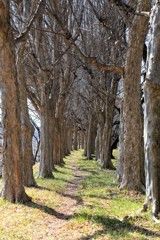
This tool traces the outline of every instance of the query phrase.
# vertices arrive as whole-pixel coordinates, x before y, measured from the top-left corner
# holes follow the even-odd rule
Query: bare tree
[[[160,119],[160,99],[159,95],[160,89],[160,58],[159,54],[160,48],[160,29],[159,25],[160,13],[160,2],[157,0],[152,10],[151,19],[151,27],[149,48],[148,57],[148,66],[146,79],[144,91],[145,104],[144,119],[144,129],[145,151],[146,178],[146,206],[151,202],[152,206],[152,211],[153,215],[156,219],[159,218],[160,210],[160,133],[159,129]]]
[[[0,51],[0,66],[2,90],[3,116],[3,137],[4,141],[3,146],[3,179],[1,196],[5,199],[12,202],[23,202],[31,200],[26,194],[23,186],[22,169],[22,165],[21,138],[20,110],[20,103],[17,76],[15,57],[15,49],[14,40],[11,28],[10,21],[10,14],[9,1],[1,1],[0,2]]]

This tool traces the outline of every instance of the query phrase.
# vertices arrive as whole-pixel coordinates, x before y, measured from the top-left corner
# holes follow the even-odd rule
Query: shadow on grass
[[[99,175],[99,172],[94,170],[90,170],[85,168],[82,168],[82,172],[83,171],[90,173],[94,175]]]
[[[71,194],[65,193],[59,193],[64,197],[69,198],[75,200],[76,200],[76,204],[79,205],[83,205],[83,200],[80,196],[76,196],[75,194],[75,196]]]
[[[74,168],[75,167],[70,167],[66,165],[64,165],[63,168],[70,170],[72,170],[73,172]]]
[[[63,172],[63,169],[67,169],[72,170],[71,168],[67,167],[63,166],[65,167],[61,167],[62,169],[61,170],[56,168],[53,170],[53,173],[57,173],[66,174],[64,170]]]
[[[55,167],[53,169],[53,173],[64,173]]]
[[[33,202],[28,202],[24,204],[26,206],[34,209],[38,209],[50,215],[54,216],[59,219],[64,220],[68,220],[73,216],[69,215],[68,215],[58,212],[55,210],[49,207],[48,206]]]
[[[106,196],[102,196],[93,194],[88,194],[90,195],[86,195],[91,198],[97,198],[103,200],[112,200],[113,199],[113,195],[114,196],[118,197],[118,194],[112,195],[110,194],[106,194]],[[118,199],[117,198],[117,200],[118,200]]]
[[[91,175],[87,177],[86,176],[86,181],[82,183],[82,185],[83,187],[87,185],[89,186],[92,185],[92,188],[98,188],[96,187],[102,188],[100,187],[107,188],[117,188],[117,183],[109,182],[109,180],[108,179],[104,179],[104,177],[92,175]]]
[[[117,239],[120,237],[126,237],[129,233],[134,232],[136,232],[144,235],[147,237],[152,236],[156,237],[160,237],[160,233],[157,233],[142,227],[140,227],[130,223],[129,221],[121,221],[116,218],[110,218],[106,216],[104,216],[98,215],[94,216],[90,214],[82,213],[84,214],[74,214],[74,218],[80,217],[84,219],[93,221],[95,224],[95,222],[98,224],[102,224],[103,228],[102,230],[99,230],[88,236],[80,238],[80,240],[83,240],[94,239],[94,237],[97,237],[102,235],[103,234],[109,234]]]
[[[65,179],[63,178],[57,178],[57,176],[54,180],[58,181],[62,181],[68,183],[69,184],[73,184],[73,182]]]
[[[37,185],[32,188],[43,190],[52,191],[54,191],[52,189],[45,187]]]

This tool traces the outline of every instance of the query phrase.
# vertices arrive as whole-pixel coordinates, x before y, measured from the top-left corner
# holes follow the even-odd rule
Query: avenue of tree
[[[153,216],[156,220],[160,212],[160,80],[160,1],[142,0],[73,0],[0,0],[0,78],[2,101],[3,151],[2,186],[1,197],[13,203],[31,201],[30,197],[25,193],[25,186],[36,186],[32,168],[36,160],[37,153],[40,154],[39,178],[54,178],[55,164],[64,165],[63,158],[74,149],[83,148],[85,157],[90,160],[95,154],[96,160],[101,162],[104,169],[114,169],[111,159],[112,155],[112,149],[118,146],[117,176],[121,189],[125,189],[146,192],[146,201],[144,205],[145,211],[151,203]],[[40,139],[37,138],[37,147],[41,146],[34,157],[32,147],[32,140],[36,130],[40,134]],[[40,123],[40,127],[36,120],[32,118],[31,112],[35,113]]]

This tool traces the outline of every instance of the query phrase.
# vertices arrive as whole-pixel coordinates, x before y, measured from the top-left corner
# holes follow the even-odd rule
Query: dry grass
[[[37,179],[37,183],[42,188],[26,188],[27,193],[33,198],[33,202],[24,205],[20,204],[16,205],[0,200],[0,240],[37,240],[41,239],[48,240],[76,240],[98,239],[102,240],[109,239],[140,239],[144,240],[156,239],[160,239],[160,226],[154,223],[150,213],[137,213],[142,206],[145,196],[136,192],[124,191],[119,191],[115,171],[108,171],[102,170],[100,165],[95,160],[89,161],[85,160],[82,155],[82,150],[73,153],[65,159],[66,165],[63,167],[57,167],[58,171],[54,173],[55,179]],[[37,166],[34,167],[35,175],[37,170]]]

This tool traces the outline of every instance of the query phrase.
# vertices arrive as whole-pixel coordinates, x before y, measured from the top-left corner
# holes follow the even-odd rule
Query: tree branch
[[[45,0],[39,0],[38,6],[36,8],[34,12],[35,13],[32,13],[29,20],[28,19],[28,23],[26,27],[20,34],[20,35],[15,38],[15,42],[18,43],[26,40],[27,35],[31,28],[35,20],[39,14],[40,14],[45,2]]]
[[[50,14],[55,18],[57,22],[60,26],[62,30],[61,30],[63,34],[66,41],[65,41],[67,45],[70,44],[71,44],[75,51],[78,56],[84,61],[89,64],[93,65],[100,70],[109,71],[116,73],[120,75],[123,75],[124,68],[122,66],[108,65],[98,62],[96,58],[90,57],[85,55],[77,45],[75,42],[75,38],[76,40],[77,38],[78,37],[74,38],[69,30],[63,23],[59,17],[59,15],[57,13],[56,4],[54,0],[53,1],[55,9],[52,8],[52,11],[49,10]]]
[[[26,86],[27,94],[28,92],[28,97],[31,101],[38,113],[39,111],[40,113],[41,104],[38,98],[37,98],[35,93],[28,88],[28,86]]]
[[[120,10],[131,13],[135,15],[139,15],[144,16],[144,15],[149,17],[149,12],[139,11],[135,10],[133,7],[126,3],[122,0],[109,0],[109,2],[110,2],[117,6]]]

